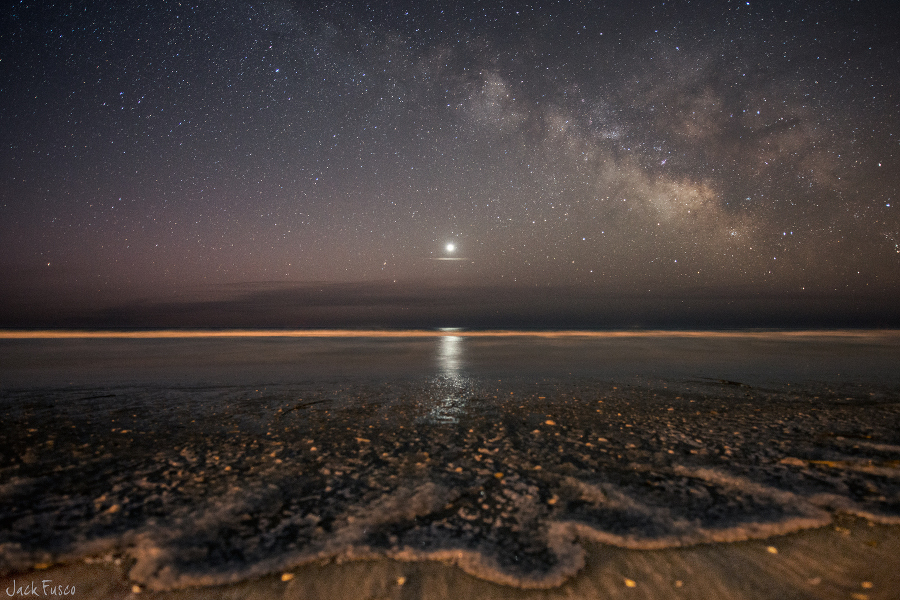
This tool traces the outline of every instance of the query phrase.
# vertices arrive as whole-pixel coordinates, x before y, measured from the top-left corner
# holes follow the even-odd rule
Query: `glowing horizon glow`
[[[900,329],[873,329],[743,330],[672,330],[658,329],[636,330],[585,330],[571,329],[534,331],[501,329],[477,330],[444,327],[437,329],[409,329],[387,330],[365,329],[319,329],[297,330],[232,329],[222,330],[151,330],[129,331],[94,330],[0,330],[0,339],[8,340],[21,339],[168,339],[195,338],[267,338],[274,337],[297,338],[412,338],[435,337],[465,337],[469,338],[514,337],[562,338],[571,337],[596,338],[699,338],[789,339],[826,338],[900,340]]]

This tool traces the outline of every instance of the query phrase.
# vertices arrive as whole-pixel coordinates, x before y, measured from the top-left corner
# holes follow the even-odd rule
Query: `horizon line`
[[[900,329],[810,329],[796,330],[773,328],[730,329],[716,330],[674,330],[659,329],[637,330],[580,330],[574,329],[552,330],[470,330],[462,328],[437,328],[395,330],[383,329],[301,329],[289,330],[267,329],[192,329],[188,330],[170,329],[121,331],[117,330],[80,330],[76,329],[44,330],[0,330],[0,339],[168,339],[191,338],[263,338],[278,337],[301,338],[392,338],[469,337],[524,337],[557,338],[576,337],[593,338],[734,337],[758,338],[771,337],[791,338],[812,337],[900,337]]]

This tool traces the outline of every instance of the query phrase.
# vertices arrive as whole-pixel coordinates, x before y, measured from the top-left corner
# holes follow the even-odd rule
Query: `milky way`
[[[897,325],[900,258],[898,123],[900,10],[886,4],[732,2],[706,7],[656,2],[455,5],[453,9],[402,3],[224,2],[149,5],[21,3],[2,17],[0,128],[0,326],[374,326]]]

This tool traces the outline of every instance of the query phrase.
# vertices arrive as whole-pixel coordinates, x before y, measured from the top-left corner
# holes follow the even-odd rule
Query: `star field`
[[[384,326],[897,325],[900,260],[898,84],[900,11],[889,3],[835,2],[813,6],[792,2],[461,3],[443,7],[412,3],[299,2],[55,3],[22,1],[2,16],[4,47],[0,52],[0,326],[298,326],[375,324]]]

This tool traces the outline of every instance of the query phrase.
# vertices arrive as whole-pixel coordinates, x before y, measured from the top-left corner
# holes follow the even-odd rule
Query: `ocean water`
[[[0,339],[0,573],[112,554],[129,562],[131,579],[152,590],[234,582],[315,561],[375,557],[446,561],[487,580],[523,587],[557,586],[583,567],[585,539],[627,548],[660,548],[758,538],[827,525],[839,514],[858,515],[879,523],[900,523],[900,335],[896,332],[786,332],[493,335],[446,331],[410,335],[128,338]]]

